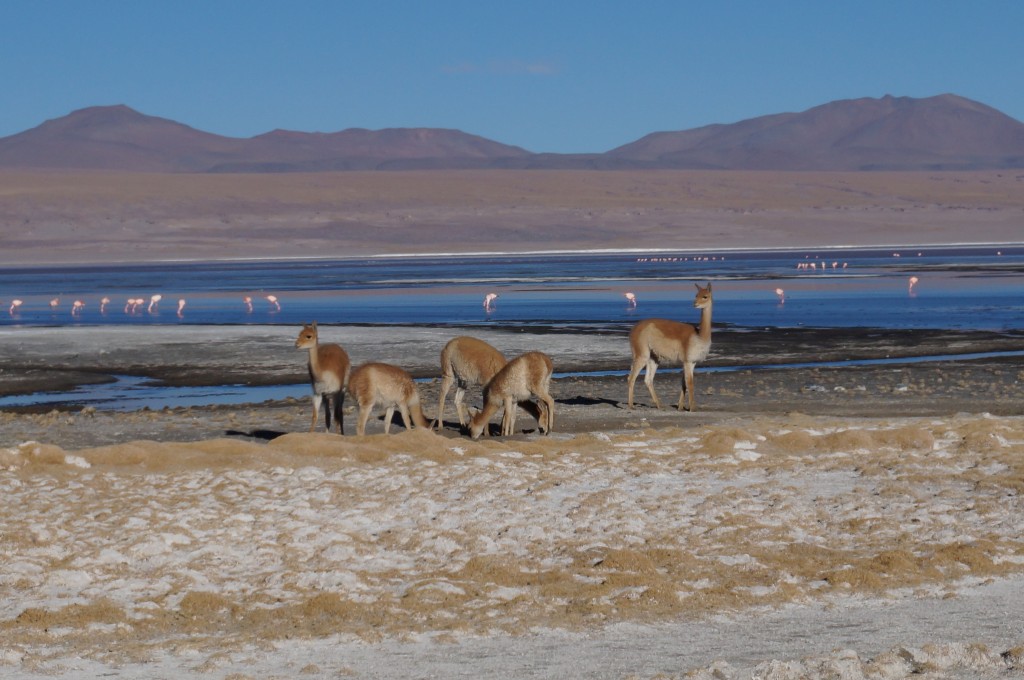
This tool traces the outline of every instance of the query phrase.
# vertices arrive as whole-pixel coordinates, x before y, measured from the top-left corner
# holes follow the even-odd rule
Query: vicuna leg
[[[389,431],[395,409],[394,406],[388,406],[385,411],[384,418],[384,433],[389,435]],[[404,413],[404,406],[403,408],[403,417],[407,417],[407,413]]]
[[[402,417],[403,423],[406,430],[413,430],[413,422],[410,416],[410,412],[407,406],[402,402],[398,407],[400,413]]]
[[[653,386],[654,377],[657,370],[658,364],[653,357],[640,355],[634,358],[629,377],[627,407],[633,408],[635,382],[641,371],[646,367],[644,382],[656,407],[660,409],[661,405]]]
[[[338,434],[344,434],[343,419],[343,408],[345,393],[344,389],[334,394],[332,398],[334,415],[337,425]]]
[[[365,434],[366,425],[372,411],[373,403],[359,402],[359,413],[357,423],[357,435],[362,436]]]
[[[538,429],[542,434],[549,434],[553,425],[553,419],[554,401],[550,393],[536,393],[540,403],[535,404],[531,401],[514,402],[511,398],[506,399],[504,403],[505,414],[503,414],[501,430],[503,436],[509,436],[515,434],[515,424],[518,407],[522,407],[537,419]]]
[[[328,434],[331,430],[332,422],[332,403],[333,395],[329,393],[324,393],[322,401],[324,413],[325,425],[325,429]]]
[[[644,381],[652,399],[654,401],[656,408],[661,409],[662,407],[654,388],[654,379],[659,364],[652,358],[648,358],[647,362]]]
[[[542,395],[538,395],[543,404],[544,417],[544,421],[546,421],[543,431],[544,434],[550,434],[553,428],[554,410],[554,399],[546,392]],[[540,420],[537,421],[540,425]]]
[[[455,376],[445,372],[442,377],[440,388],[440,395],[436,421],[438,431],[442,430],[444,426],[443,418],[444,416],[444,407],[447,395],[449,391],[455,382]],[[457,391],[455,396],[456,404],[456,410],[459,411],[459,391]],[[462,424],[462,417],[460,411],[460,424]]]
[[[684,401],[688,396],[688,411],[695,411],[695,398],[693,385],[694,373],[694,368],[695,364],[690,362],[685,362],[683,368],[683,378],[682,389],[677,407],[678,410],[684,410]]]
[[[640,358],[634,358],[628,380],[628,392],[627,407],[633,409],[634,393],[634,386],[637,378],[643,365],[643,360]]]
[[[515,430],[516,410],[516,402],[511,396],[504,398],[504,412],[502,420],[502,425],[501,432],[502,436],[509,436],[513,434]]]
[[[312,396],[313,407],[312,412],[312,418],[310,432],[316,431],[315,430],[318,420],[320,408],[323,401],[323,398],[321,394],[314,393]]]
[[[467,408],[464,403],[465,387],[461,384],[457,384],[454,399],[455,406],[458,416],[460,425],[465,426],[468,422],[469,418]]]

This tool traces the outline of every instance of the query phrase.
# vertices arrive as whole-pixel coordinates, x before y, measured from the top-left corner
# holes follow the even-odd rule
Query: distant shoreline
[[[954,242],[938,244],[888,243],[869,245],[788,246],[699,248],[690,249],[670,248],[634,248],[560,249],[529,251],[493,251],[417,253],[383,253],[348,256],[284,256],[276,257],[248,256],[213,258],[175,258],[94,262],[77,264],[57,261],[27,263],[14,265],[0,263],[0,269],[28,269],[52,267],[72,267],[82,269],[99,269],[111,267],[143,267],[153,265],[204,265],[248,263],[297,262],[301,263],[403,259],[477,259],[498,257],[539,258],[565,256],[605,256],[654,254],[658,255],[691,253],[698,250],[702,253],[724,253],[734,255],[746,255],[823,252],[834,253],[864,252],[898,250],[930,251],[953,250],[1011,249],[1024,248],[1024,241],[1016,242]]]

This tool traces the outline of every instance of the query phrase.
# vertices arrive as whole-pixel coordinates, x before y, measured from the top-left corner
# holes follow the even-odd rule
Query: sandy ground
[[[382,253],[415,253],[650,248],[697,250],[736,248],[1020,242],[1024,210],[1024,172],[931,173],[804,173],[661,171],[497,171],[359,172],[274,175],[203,175],[143,173],[0,172],[0,264],[14,266],[36,263],[144,262],[150,260],[361,256]]]
[[[0,577],[0,669],[6,677],[276,677],[811,678],[1008,677],[1024,672],[1024,505],[1021,501],[1024,453],[1024,358],[1009,356],[954,362],[810,368],[737,368],[761,363],[1024,349],[1017,333],[836,334],[792,331],[786,356],[771,353],[779,338],[718,334],[705,370],[697,374],[698,411],[654,410],[640,380],[636,409],[625,409],[625,376],[565,375],[555,380],[556,432],[541,437],[526,414],[515,437],[471,441],[460,431],[450,403],[442,435],[395,426],[387,436],[378,417],[365,437],[308,432],[310,406],[305,399],[245,405],[118,413],[104,411],[0,413],[0,491],[9,509],[0,520],[4,569]],[[236,379],[255,384],[302,380],[304,356],[290,347],[298,328],[255,327],[228,329],[13,329],[0,336],[0,386],[6,393],[104,378],[125,370],[182,385]],[[428,417],[436,414],[436,357],[451,331],[327,327],[323,338],[344,343],[355,360],[396,360],[424,379],[418,385]],[[624,336],[526,333],[497,329],[483,335],[509,354],[544,347],[563,373],[623,369]],[[680,375],[663,371],[656,382],[662,401],[675,403]]]

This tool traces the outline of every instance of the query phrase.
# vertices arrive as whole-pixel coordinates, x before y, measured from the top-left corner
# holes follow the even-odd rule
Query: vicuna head
[[[697,289],[697,293],[694,302],[694,307],[702,309],[707,307],[712,304],[712,287],[710,282],[708,282],[706,287],[702,287],[698,284],[694,284]]]
[[[311,322],[313,323],[304,326],[301,330],[295,342],[296,349],[303,350],[310,349],[317,346],[318,340],[318,334],[316,321]]]

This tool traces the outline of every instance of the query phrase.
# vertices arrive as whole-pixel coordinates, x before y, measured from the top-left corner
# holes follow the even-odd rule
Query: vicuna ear
[[[311,322],[311,326],[315,331],[317,328],[317,323],[315,320]]]
[[[694,284],[698,291],[702,288],[699,285],[699,284],[696,283]]]

